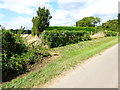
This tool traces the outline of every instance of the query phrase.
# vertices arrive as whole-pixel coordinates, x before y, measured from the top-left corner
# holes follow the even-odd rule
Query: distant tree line
[[[99,17],[95,17],[91,16],[89,17],[85,17],[82,19],[76,22],[76,26],[79,27],[95,27],[98,23],[100,26],[101,19]]]

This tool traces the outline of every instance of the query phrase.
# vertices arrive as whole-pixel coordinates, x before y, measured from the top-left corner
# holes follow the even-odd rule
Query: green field
[[[51,61],[53,62],[46,63],[48,64],[44,67],[40,69],[23,76],[24,77],[19,77],[16,79],[15,79],[12,81],[2,85],[1,88],[3,87],[4,88],[31,88],[35,86],[41,86],[47,82],[49,81],[56,76],[60,75],[62,72],[67,70],[76,65],[81,63],[82,61],[87,59],[93,56],[110,47],[118,43],[118,37],[105,37],[107,38],[103,38],[95,39],[90,41],[86,41],[75,44],[68,45],[63,47],[53,48],[55,49],[49,49],[48,51],[52,53],[57,53],[59,55],[58,57],[54,59],[55,58],[51,58]]]

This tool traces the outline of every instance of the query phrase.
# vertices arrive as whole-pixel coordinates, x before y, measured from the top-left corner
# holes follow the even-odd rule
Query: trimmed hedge
[[[56,31],[64,30],[73,31],[76,30],[74,31],[79,31],[83,30],[88,31],[91,33],[92,31],[93,35],[96,31],[96,28],[94,27],[78,27],[64,26],[48,26],[50,27],[46,28],[47,31],[50,30],[48,31],[53,30],[58,30]],[[31,34],[31,30],[24,30],[24,34]],[[16,34],[18,34],[16,33],[20,30],[16,29],[16,30],[11,29],[10,31]]]
[[[115,36],[117,36],[117,32],[113,31],[105,31],[105,33],[106,37]]]
[[[78,31],[83,30],[87,31],[92,32],[94,33],[96,30],[96,28],[94,27],[77,27],[65,26],[49,26],[49,27],[45,29],[47,30],[64,30],[75,31],[73,30]]]
[[[46,31],[42,33],[42,44],[45,45],[46,45],[51,48],[63,46],[68,45],[74,43],[76,43],[82,41],[90,40],[91,38],[90,37],[90,33],[87,31],[65,31],[67,30],[61,31],[57,31],[53,30],[51,31]]]

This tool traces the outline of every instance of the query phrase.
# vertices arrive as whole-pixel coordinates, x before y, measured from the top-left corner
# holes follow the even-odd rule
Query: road
[[[116,45],[112,47],[97,55],[93,57],[88,60],[84,61],[86,62],[78,66],[73,70],[66,74],[60,78],[58,78],[51,83],[52,84],[47,84],[43,87],[46,88],[118,88],[118,45]]]

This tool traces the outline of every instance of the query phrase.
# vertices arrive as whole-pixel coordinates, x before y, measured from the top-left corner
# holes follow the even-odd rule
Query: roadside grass
[[[71,68],[72,67],[76,66],[76,65],[81,63],[82,61],[87,59],[93,56],[110,47],[118,43],[118,37],[105,37],[107,38],[102,38],[96,39],[89,41],[82,42],[75,44],[68,45],[63,47],[60,47],[48,50],[51,52],[58,53],[59,55],[60,56],[53,61],[54,62],[48,63],[49,64],[45,67],[44,67],[41,69],[34,72],[30,72],[29,74],[22,77],[18,77],[18,78],[12,81],[2,85],[0,88],[31,88],[38,85],[41,87],[43,85],[47,82],[49,81],[56,76],[61,74],[62,72],[67,70]]]

